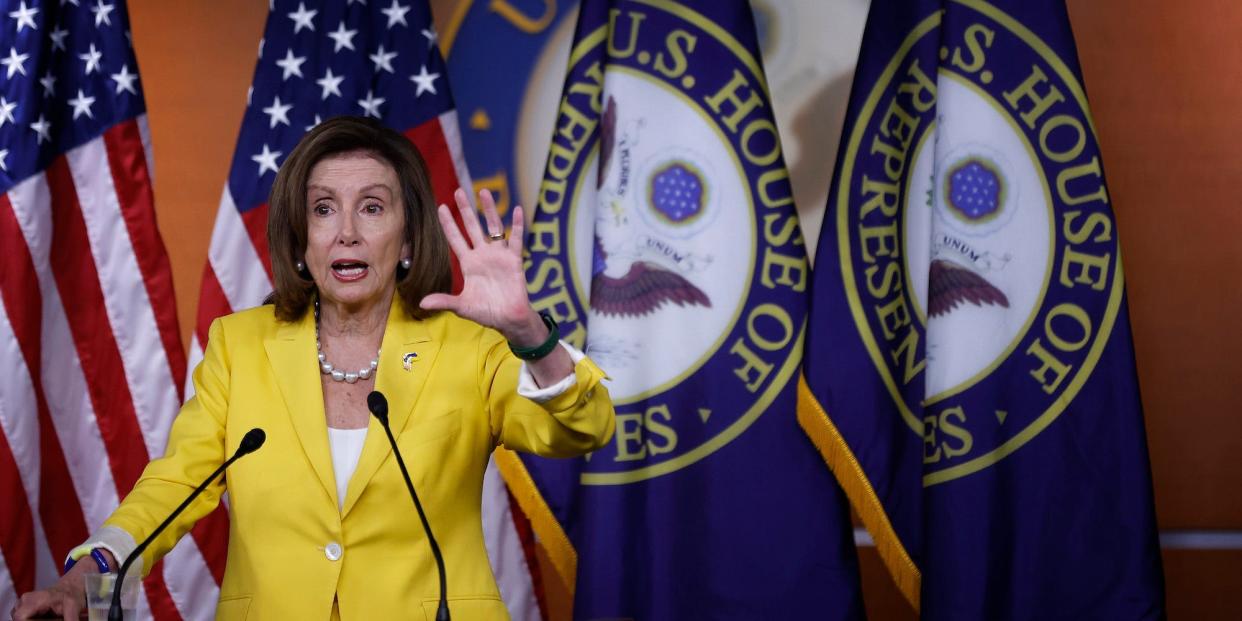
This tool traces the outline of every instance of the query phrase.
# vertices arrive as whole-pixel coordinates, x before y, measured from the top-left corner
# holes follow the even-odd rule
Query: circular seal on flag
[[[1043,431],[1064,411],[1093,370],[1108,339],[1121,302],[1123,286],[1116,233],[1085,96],[1075,73],[1035,33],[984,0],[953,0],[951,21],[942,23],[943,11],[934,12],[913,28],[866,97],[845,147],[835,204],[830,206],[839,248],[839,265],[855,324],[874,365],[909,430],[923,439],[924,485],[939,484],[990,467]]]
[[[618,413],[613,442],[584,461],[581,482],[588,485],[626,484],[672,473],[704,459],[744,433],[793,379],[798,366],[805,320],[806,258],[788,179],[758,60],[748,51],[755,43],[739,41],[705,16],[678,5],[617,2],[595,30],[580,31],[572,55],[530,241],[531,299],[536,308],[554,311],[567,339],[581,338],[590,357],[610,376],[607,385]]]

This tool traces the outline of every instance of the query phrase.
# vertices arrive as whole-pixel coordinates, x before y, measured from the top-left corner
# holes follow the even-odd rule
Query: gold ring
[[[499,233],[489,233],[488,238],[493,241],[498,241],[503,240],[505,236],[503,232]]]

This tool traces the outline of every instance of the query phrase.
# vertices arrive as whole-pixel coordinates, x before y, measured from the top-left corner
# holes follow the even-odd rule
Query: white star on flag
[[[50,141],[50,130],[51,126],[50,122],[46,121],[43,114],[41,112],[37,121],[29,125],[38,135],[37,143],[41,144],[46,140]]]
[[[7,167],[6,160],[9,153],[7,149],[0,149],[0,170],[7,171]]]
[[[19,73],[26,75],[24,64],[25,60],[29,58],[29,54],[17,54],[15,47],[11,47],[9,57],[0,60],[0,65],[4,65],[7,69],[6,74],[6,78],[12,78],[15,73]]]
[[[16,124],[13,112],[16,107],[16,102],[10,102],[2,96],[0,96],[0,127],[3,127],[5,121]]]
[[[421,95],[425,92],[429,92],[433,94],[437,93],[433,81],[441,75],[437,73],[429,73],[425,64],[423,65],[418,74],[410,76],[410,80],[416,84],[416,97]]]
[[[278,166],[275,160],[282,155],[282,152],[277,151],[272,152],[266,142],[263,146],[263,152],[255,155],[250,158],[259,164],[258,176],[262,176],[268,169],[275,174],[278,170]]]
[[[438,33],[432,28],[429,28],[421,30],[421,34],[428,40],[428,46],[429,48],[435,45],[438,40]]]
[[[316,114],[314,118],[314,122],[312,124],[305,127],[305,131],[309,132],[309,131],[313,129],[322,122],[321,115]]]
[[[347,30],[343,21],[338,26],[337,30],[326,35],[334,41],[334,53],[339,51],[344,48],[354,51],[355,49],[351,39],[359,32],[355,29]]]
[[[49,36],[52,41],[53,50],[58,49],[62,51],[67,51],[67,49],[64,41],[68,34],[68,31],[56,26]]]
[[[334,76],[329,66],[326,70],[323,78],[316,80],[316,83],[322,88],[321,99],[326,100],[331,93],[337,96],[342,96],[339,86],[343,80],[345,76]]]
[[[90,9],[95,15],[95,26],[98,27],[102,24],[111,25],[109,14],[114,10],[115,5],[109,4],[105,5],[102,0],[97,0],[98,4]]]
[[[138,74],[129,72],[127,65],[123,65],[121,71],[110,75],[110,76],[116,83],[116,94],[120,95],[123,91],[127,91],[132,94],[137,95],[134,83],[138,78]]]
[[[410,11],[409,5],[399,5],[397,0],[393,0],[392,5],[388,8],[381,11],[388,19],[387,28],[392,29],[397,23],[409,27],[405,19],[405,14]]]
[[[50,67],[45,75],[45,76],[39,79],[40,84],[44,87],[44,97],[50,97],[55,95],[54,86],[57,78],[52,75]]]
[[[38,12],[38,8],[27,8],[24,0],[20,4],[19,9],[8,13],[9,16],[17,20],[17,32],[21,33],[26,26],[34,30],[39,30],[33,18]]]
[[[82,114],[86,114],[88,117],[93,118],[93,114],[91,110],[91,106],[97,99],[93,97],[85,96],[82,89],[78,89],[77,97],[67,101],[73,108],[73,119],[77,120]]]
[[[79,58],[86,62],[85,73],[86,75],[90,75],[94,70],[98,70],[100,67],[100,61],[102,56],[101,52],[97,51],[94,43],[91,42],[88,53],[83,54],[79,54]]]
[[[289,126],[288,112],[292,107],[291,103],[282,105],[278,95],[274,97],[273,105],[263,108],[263,112],[269,116],[270,124],[270,128],[275,128],[280,122]]]
[[[381,117],[379,110],[379,106],[386,102],[384,98],[376,98],[371,90],[369,90],[366,99],[362,99],[358,100],[358,104],[363,108],[364,116],[371,116],[377,119]]]
[[[375,66],[375,72],[383,70],[393,73],[394,71],[391,62],[398,54],[395,52],[386,53],[381,43],[376,53],[368,56]]]
[[[304,27],[313,32],[315,29],[312,20],[318,12],[317,10],[307,10],[303,2],[299,2],[299,6],[297,11],[288,14],[288,17],[294,21],[294,34],[297,34]]]
[[[294,57],[292,49],[288,49],[284,59],[276,61],[276,65],[280,67],[283,71],[282,80],[288,80],[291,75],[295,75],[299,77],[303,77],[301,70],[301,65],[306,61],[306,57]]]

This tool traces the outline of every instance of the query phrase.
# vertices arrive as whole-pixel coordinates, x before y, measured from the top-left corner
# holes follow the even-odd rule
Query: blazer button
[[[336,542],[331,542],[324,548],[324,552],[327,559],[331,561],[336,561],[340,559],[343,553],[342,547]]]

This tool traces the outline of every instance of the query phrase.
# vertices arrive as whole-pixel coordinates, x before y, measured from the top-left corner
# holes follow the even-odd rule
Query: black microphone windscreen
[[[367,398],[367,405],[369,410],[382,423],[386,424],[388,413],[388,403],[384,395],[378,391],[372,391]]]
[[[264,444],[266,437],[265,432],[260,428],[252,428],[243,438],[238,449],[238,455],[243,455],[251,453],[257,450]]]

